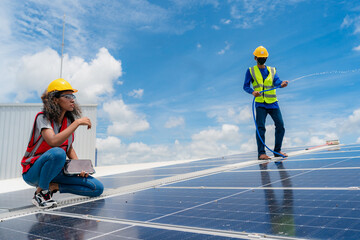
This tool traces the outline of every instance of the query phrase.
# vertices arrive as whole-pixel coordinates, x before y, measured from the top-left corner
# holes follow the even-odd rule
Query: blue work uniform
[[[278,102],[276,102],[269,104],[265,103],[261,103],[255,102],[256,112],[256,121],[260,135],[265,143],[265,131],[266,133],[265,122],[268,113],[271,116],[275,124],[275,143],[274,152],[280,152],[285,132],[284,124]],[[249,68],[246,73],[244,82],[243,89],[251,95],[254,90],[250,85],[254,80],[251,75]],[[263,155],[261,154],[266,154],[265,147],[261,140],[260,140],[258,135],[256,132],[256,137],[258,149],[258,156]],[[282,82],[279,78],[277,72],[274,77],[273,84],[275,87],[280,86]],[[267,67],[263,68],[265,69],[259,68],[262,75],[263,79],[266,79],[269,74]]]

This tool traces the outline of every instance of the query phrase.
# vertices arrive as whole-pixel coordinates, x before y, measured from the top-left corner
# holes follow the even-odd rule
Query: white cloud
[[[202,46],[199,42],[196,47],[198,48],[196,49],[198,49],[202,48]]]
[[[243,0],[241,1],[231,1],[230,14],[232,18],[234,25],[239,28],[244,28],[244,29],[253,27],[255,25],[262,24],[263,19],[273,15],[276,10],[278,12],[284,9],[289,10],[289,5],[294,5],[304,0],[294,0],[284,1],[280,0],[270,1],[248,0]]]
[[[230,50],[231,45],[226,41],[225,42],[225,47],[222,49],[216,54],[221,55],[225,54],[226,51]]]
[[[341,124],[343,128],[344,131],[350,132],[354,132],[354,130],[360,130],[360,109],[355,109],[352,114]]]
[[[356,143],[360,143],[360,137],[358,137],[356,141]]]
[[[354,16],[352,17],[348,15],[343,19],[342,25],[341,23],[341,28],[347,28],[353,26],[354,26],[354,34],[360,33],[360,16]]]
[[[224,124],[219,127],[214,127],[204,130],[192,135],[191,142],[182,142],[175,140],[173,144],[167,145],[150,145],[140,142],[135,142],[127,144],[122,143],[120,139],[116,137],[108,137],[104,139],[97,139],[98,154],[99,158],[99,163],[106,164],[132,163],[139,162],[162,161],[193,159],[201,159],[211,157],[217,157],[246,152],[254,151],[254,157],[256,157],[257,146],[255,136],[255,129],[246,135],[242,135],[243,129],[242,130],[237,126],[230,124]],[[287,134],[283,141],[283,148],[298,146],[312,146],[324,144],[326,140],[337,139],[337,135],[328,131],[321,132],[309,129],[309,133],[304,131]],[[275,139],[275,126],[269,123],[266,127],[266,143],[269,148],[273,150]],[[266,149],[269,156],[273,154]]]
[[[360,51],[360,45],[358,46],[353,48],[353,50],[358,51]]]
[[[217,8],[219,4],[218,0],[195,0],[197,1],[191,0],[171,0],[176,6],[178,8],[192,8],[195,6],[200,5],[211,5],[216,8]]]
[[[293,140],[294,146],[302,146],[303,144],[303,142],[301,138],[297,137],[296,136]]]
[[[354,110],[352,114],[343,121],[342,120],[339,124],[341,132],[346,133],[360,133],[360,108],[355,110]]]
[[[218,122],[223,123],[225,122],[230,123],[234,123],[238,124],[243,123],[251,123],[253,122],[252,117],[252,111],[250,107],[249,106],[241,107],[233,108],[235,107],[218,106],[217,107],[213,107],[215,108],[209,112],[208,115],[211,118],[216,118]]]
[[[98,152],[98,161],[100,165],[109,165],[129,163],[148,162],[162,161],[175,160],[175,159],[171,151],[165,146],[150,146],[141,142],[136,142],[127,144],[123,143],[118,137],[110,136],[106,138],[96,138],[96,144]]]
[[[252,112],[249,106],[245,106],[247,107],[239,108],[238,107],[238,112],[234,110],[231,107],[228,111],[228,114],[229,118],[234,119],[236,123],[242,123],[251,121],[252,117]]]
[[[353,19],[348,15],[347,14],[343,20],[342,25],[341,23],[341,28],[345,28],[351,26],[353,22]]]
[[[119,100],[115,100],[108,102],[104,103],[103,109],[109,116],[112,123],[107,130],[108,134],[119,136],[131,136],[137,132],[147,130],[150,126],[145,117],[145,116],[137,114],[133,109],[124,103],[122,99],[117,99]]]
[[[221,128],[221,130],[212,129],[206,130],[204,130],[199,133],[192,136],[192,139],[196,141],[216,141],[221,140],[229,142],[234,140],[234,137],[238,137],[239,135],[238,130],[239,132],[239,127],[234,125],[227,124],[223,124]]]
[[[132,91],[128,93],[128,95],[138,99],[142,98],[142,97],[144,93],[144,89],[137,89],[132,90]]]
[[[311,137],[309,141],[306,144],[306,145],[311,146],[317,145],[321,145],[326,143],[326,139],[325,138],[321,138],[317,136],[312,136],[314,137]]]
[[[216,129],[212,128],[207,130],[204,130],[192,136],[192,141],[189,147],[190,149],[191,155],[200,158],[214,156],[220,156],[229,155],[239,151],[239,148],[242,137],[237,126],[228,124],[223,124],[221,129]]]
[[[9,15],[10,13],[8,6],[10,2],[9,0],[2,0],[0,4],[0,31],[2,38],[3,38],[10,35],[11,34],[10,17]]]
[[[255,136],[253,133],[253,135],[248,137],[248,141],[242,144],[241,143],[240,150],[242,152],[257,151],[257,145]]]
[[[97,144],[99,164],[103,165],[140,162],[180,160],[199,159],[209,157],[223,156],[238,153],[241,140],[238,126],[224,124],[220,129],[211,128],[193,135],[191,143],[180,143],[180,140],[175,140],[173,145],[150,145],[140,142],[133,142],[125,145],[118,137],[113,136],[109,136],[105,138],[97,138]]]
[[[96,103],[104,96],[110,95],[114,92],[113,85],[122,74],[121,62],[115,59],[110,54],[107,49],[101,48],[94,59],[88,62],[79,57],[70,57],[65,55],[63,63],[63,78],[69,81],[72,87],[79,90],[77,94],[80,103]],[[60,77],[60,57],[55,50],[49,48],[32,55],[23,56],[20,61],[19,67],[15,70],[17,89],[14,93],[16,94],[16,100],[21,102],[35,95],[40,96],[52,80]]]
[[[360,16],[351,16],[347,15],[343,20],[342,25],[341,23],[341,28],[348,28],[353,27],[354,29],[353,34],[355,34],[359,35],[360,33]],[[354,51],[360,51],[360,45],[358,46],[353,48]]]
[[[322,130],[318,130],[324,126],[317,125],[318,128],[314,128],[302,129],[302,131],[293,132],[286,134],[283,142],[283,146],[289,147],[300,146],[309,146],[320,145],[325,144],[327,140],[330,140],[339,139],[339,135],[333,127],[326,127]]]
[[[98,138],[96,140],[96,144],[97,148],[102,150],[103,151],[108,152],[121,147],[121,143],[122,144],[120,139],[116,137],[112,136],[108,136],[108,137],[104,139]]]
[[[120,158],[121,154],[122,154],[126,151],[126,147],[121,141],[119,138],[111,136],[107,136],[109,137],[103,139],[99,138],[96,139],[97,155],[98,159],[98,163],[101,165],[115,165],[119,164],[126,163],[126,160]]]
[[[212,28],[215,30],[220,30],[220,27],[216,25],[212,25]]]
[[[232,21],[229,19],[221,19],[221,23],[227,25],[231,23]]]
[[[185,121],[183,117],[170,117],[166,123],[165,124],[165,128],[174,128],[179,126],[183,126],[185,125]]]

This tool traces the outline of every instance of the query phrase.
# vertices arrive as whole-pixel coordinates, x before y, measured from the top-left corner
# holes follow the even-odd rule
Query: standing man
[[[255,97],[256,117],[256,122],[260,135],[265,143],[265,134],[266,130],[265,125],[265,121],[268,114],[271,116],[275,124],[275,144],[274,151],[283,155],[287,158],[288,154],[281,152],[282,143],[285,132],[284,124],[276,95],[276,89],[260,93],[261,91],[281,86],[282,88],[288,86],[288,81],[281,81],[278,76],[274,67],[264,66],[268,56],[268,51],[262,46],[258,46],[254,52],[254,58],[258,65],[249,68],[246,73],[243,89],[247,92]],[[271,159],[267,154],[266,156],[265,147],[256,132],[256,136],[258,151],[258,160],[266,160]],[[274,154],[275,158],[276,157],[281,155]],[[251,88],[250,83],[251,83],[253,88]]]

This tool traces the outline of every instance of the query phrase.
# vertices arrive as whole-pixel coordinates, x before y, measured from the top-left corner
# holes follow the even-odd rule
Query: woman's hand
[[[91,122],[89,118],[87,117],[83,117],[74,121],[78,123],[78,125],[87,125],[89,130],[91,127]]]
[[[78,176],[86,178],[90,175],[84,171],[82,171]]]

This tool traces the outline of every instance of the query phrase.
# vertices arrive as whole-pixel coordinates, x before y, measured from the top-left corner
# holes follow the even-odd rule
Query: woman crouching
[[[91,122],[89,118],[85,117],[81,118],[81,111],[75,100],[75,94],[78,90],[72,88],[70,84],[65,80],[60,78],[50,83],[47,89],[42,96],[43,106],[43,111],[36,115],[29,143],[24,157],[21,162],[23,169],[23,178],[26,183],[36,187],[32,203],[40,208],[47,208],[57,206],[57,202],[52,199],[53,194],[58,191],[61,193],[69,193],[86,196],[95,197],[101,195],[104,188],[102,183],[98,180],[92,177],[87,173],[83,171],[77,176],[68,176],[63,173],[63,168],[67,157],[70,159],[78,159],[75,151],[72,145],[74,138],[74,131],[81,125],[85,125],[89,130],[91,127]]]

